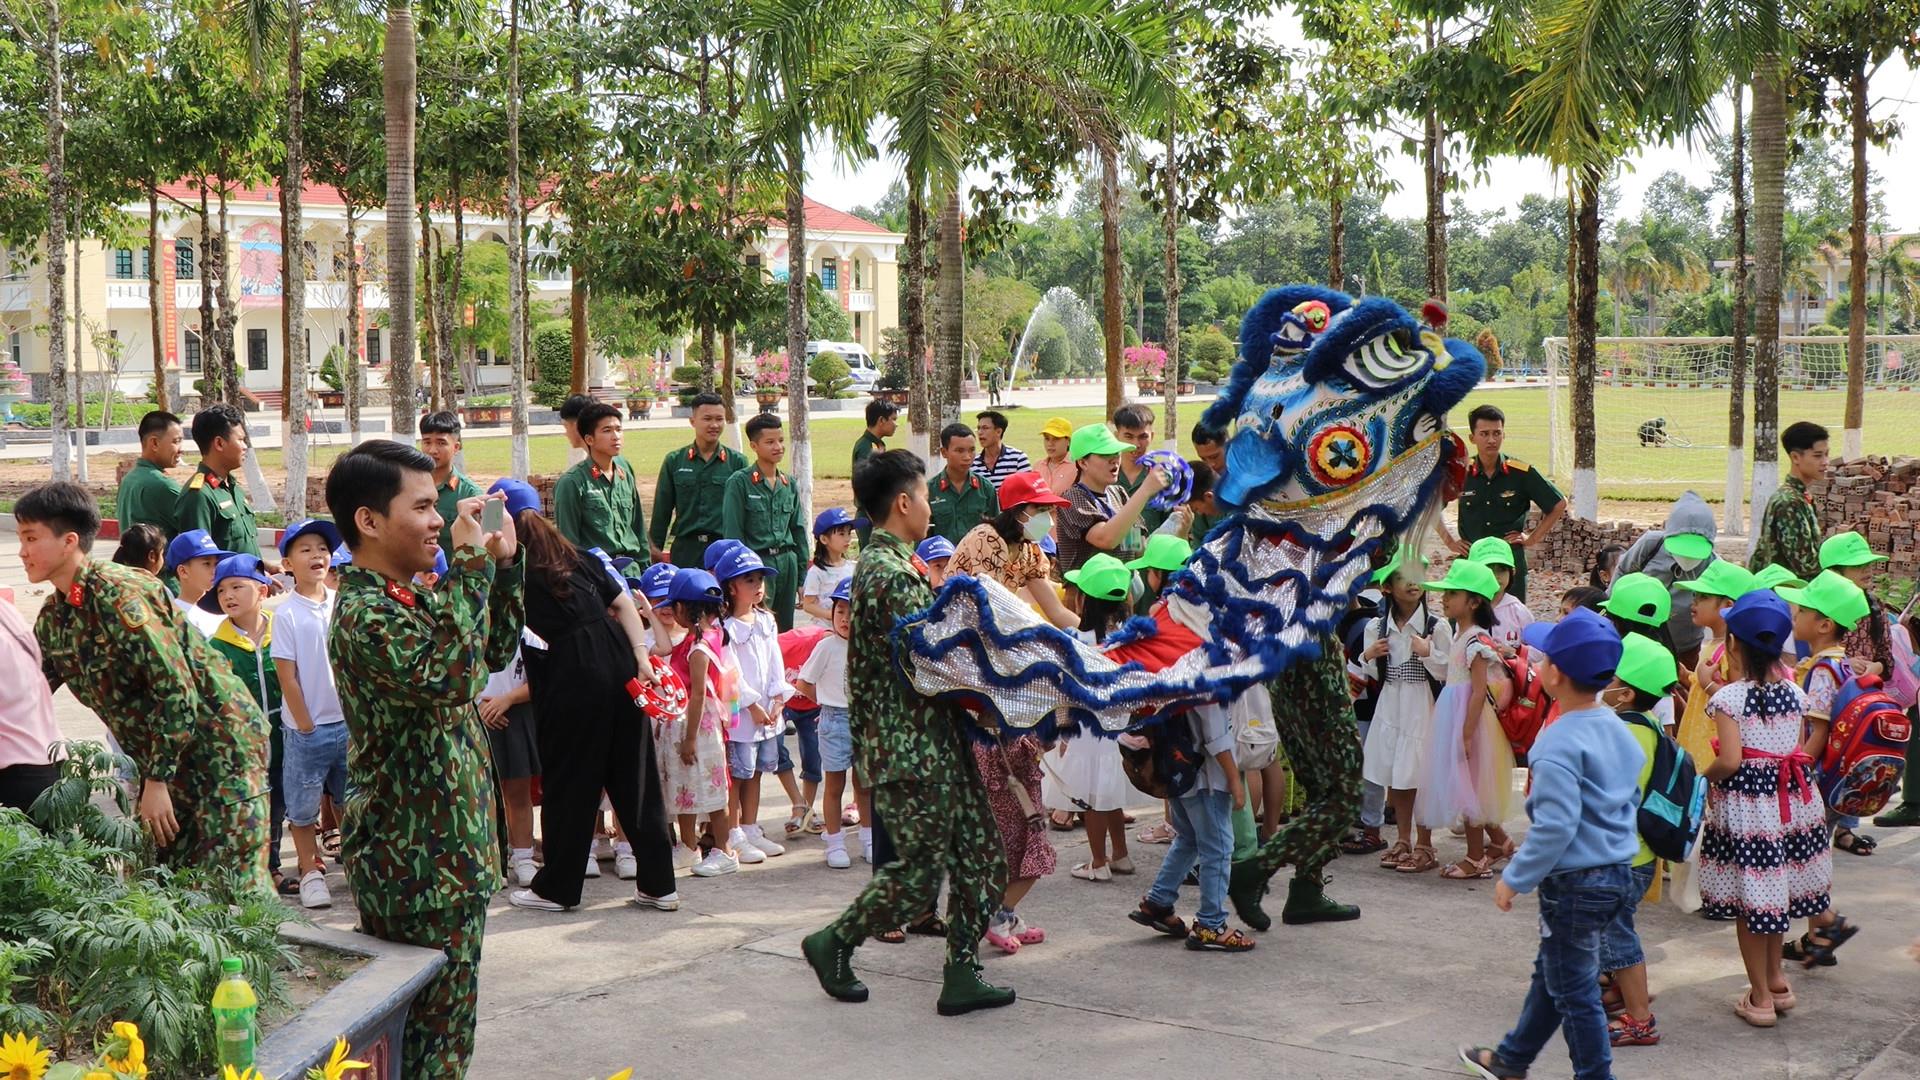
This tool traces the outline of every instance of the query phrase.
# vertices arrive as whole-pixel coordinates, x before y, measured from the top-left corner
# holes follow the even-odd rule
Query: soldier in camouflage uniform
[[[925,911],[936,898],[944,873],[949,885],[947,959],[937,1011],[948,1016],[1012,1003],[1014,991],[989,985],[980,976],[976,947],[1004,892],[1007,869],[986,790],[967,740],[968,716],[956,706],[919,697],[898,673],[890,632],[899,614],[928,608],[935,597],[911,541],[925,536],[930,518],[922,463],[910,450],[876,454],[854,470],[855,498],[874,520],[871,542],[862,551],[853,576],[848,677],[851,728],[856,766],[872,786],[875,815],[885,820],[899,859],[881,869],[839,920],[803,940],[803,951],[825,990],[840,1001],[866,1001],[869,991],[851,972],[853,950],[869,937],[893,930]]]
[[[344,568],[329,646],[345,715],[354,735],[348,763],[352,794],[345,812],[343,856],[365,934],[445,951],[448,961],[412,1005],[403,1036],[403,1076],[463,1077],[473,1048],[479,965],[487,902],[504,881],[494,818],[495,793],[487,737],[474,704],[490,673],[512,662],[523,621],[522,576],[510,523],[498,534],[479,533],[480,498],[460,503],[448,573],[433,589],[415,591],[407,582],[433,561],[440,524],[429,460],[411,447],[373,439],[342,458],[329,473],[327,499],[354,559]]]
[[[1337,903],[1324,896],[1323,868],[1338,854],[1337,842],[1355,817],[1360,797],[1361,754],[1342,647],[1331,634],[1321,634],[1319,658],[1293,666],[1268,685],[1275,725],[1295,782],[1306,788],[1306,806],[1283,824],[1248,858],[1234,863],[1228,893],[1237,915],[1253,929],[1265,932],[1272,924],[1261,903],[1271,878],[1284,863],[1296,867],[1281,920],[1288,924],[1352,920],[1361,914],[1356,906]]]
[[[42,607],[34,628],[50,687],[70,686],[79,701],[96,712],[134,764],[140,782],[139,815],[154,834],[164,864],[174,867],[242,874],[245,885],[266,888],[263,857],[268,840],[268,724],[246,688],[198,630],[192,629],[157,578],[132,568],[86,558],[101,520],[92,495],[74,484],[54,482],[25,494],[14,507],[28,580],[53,584],[56,592]]]

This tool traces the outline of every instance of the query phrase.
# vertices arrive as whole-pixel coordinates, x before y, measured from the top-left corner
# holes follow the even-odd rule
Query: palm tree
[[[1879,334],[1888,334],[1887,312],[1893,296],[1899,295],[1903,321],[1911,326],[1915,319],[1916,300],[1920,300],[1920,261],[1908,253],[1905,238],[1897,237],[1890,240],[1883,235],[1881,239],[1882,252],[1873,260],[1873,272],[1877,275],[1880,304]]]
[[[509,280],[510,388],[512,436],[510,474],[517,479],[524,479],[530,471],[525,345],[526,310],[525,283],[525,257],[522,216],[524,212],[521,183],[520,131],[521,111],[520,54],[520,0],[509,0],[507,133],[508,131],[506,217]]]
[[[1754,304],[1756,315],[1754,358],[1754,469],[1749,498],[1752,516],[1749,535],[1758,535],[1760,517],[1778,484],[1778,385],[1780,354],[1780,310],[1783,270],[1782,251],[1785,198],[1786,133],[1789,113],[1783,60],[1777,52],[1761,56],[1753,71],[1752,127],[1753,209],[1755,240]]]
[[[416,345],[414,208],[415,196],[414,144],[417,82],[416,38],[411,0],[387,0],[383,71],[387,173],[386,206],[387,303],[390,334],[388,381],[392,435],[403,440],[412,429],[414,410],[414,366]]]
[[[48,223],[46,245],[48,264],[48,323],[50,428],[53,481],[68,480],[73,464],[68,449],[66,330],[67,306],[67,220],[70,192],[65,163],[64,79],[61,35],[63,14],[59,0],[45,0],[44,48],[49,76],[49,95],[47,106]],[[84,468],[84,446],[80,449]]]

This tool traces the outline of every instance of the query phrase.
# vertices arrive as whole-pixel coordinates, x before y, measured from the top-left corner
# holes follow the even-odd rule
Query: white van
[[[863,345],[855,342],[840,342],[820,340],[809,340],[806,345],[806,357],[809,364],[821,352],[833,352],[846,362],[850,370],[853,390],[872,390],[878,383],[880,373],[877,366]]]

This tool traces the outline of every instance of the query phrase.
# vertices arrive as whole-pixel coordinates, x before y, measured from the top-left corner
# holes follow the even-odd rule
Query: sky
[[[1888,147],[1869,147],[1869,165],[1884,195],[1890,226],[1897,231],[1920,231],[1920,75],[1896,56],[1883,67],[1873,81],[1875,121],[1895,118],[1906,131]],[[1621,218],[1638,217],[1646,188],[1665,171],[1678,170],[1697,186],[1707,186],[1715,165],[1703,138],[1693,146],[1682,143],[1648,147],[1624,162],[1618,178]],[[810,194],[829,205],[846,210],[877,203],[901,174],[898,162],[882,159],[850,170],[822,148],[810,154]],[[1538,158],[1499,158],[1492,163],[1483,179],[1462,175],[1463,188],[1454,196],[1479,213],[1516,205],[1530,192],[1554,197],[1560,190],[1548,165]],[[1387,172],[1399,188],[1384,199],[1387,212],[1398,217],[1422,217],[1425,212],[1420,158],[1397,152],[1397,140],[1381,139]],[[1716,106],[1717,131],[1729,131],[1731,124],[1731,102],[1723,96]],[[1277,40],[1286,38],[1291,18],[1277,17],[1272,30]],[[969,180],[985,178],[977,172]]]

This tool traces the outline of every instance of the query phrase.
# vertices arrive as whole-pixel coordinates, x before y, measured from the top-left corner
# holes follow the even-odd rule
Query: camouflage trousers
[[[974,962],[978,945],[1005,891],[1007,870],[998,828],[971,753],[966,753],[958,775],[946,782],[888,782],[873,788],[874,815],[885,820],[898,860],[879,868],[868,885],[833,925],[836,935],[856,946],[871,936],[898,928],[935,907],[943,877],[948,881],[947,954],[948,962]]]
[[[1280,746],[1292,773],[1296,791],[1304,791],[1304,805],[1246,859],[1258,867],[1269,878],[1284,864],[1294,865],[1297,875],[1317,879],[1325,865],[1338,855],[1338,842],[1355,819],[1361,794],[1361,749],[1353,714],[1343,652],[1338,641],[1323,634],[1320,659],[1296,665],[1268,684]]]
[[[159,850],[160,863],[175,869],[243,872],[246,886],[271,891],[265,870],[271,815],[263,745],[259,765],[240,775],[218,780],[206,777],[197,770],[180,770],[167,785],[179,831],[171,844]]]
[[[362,911],[360,932],[385,940],[443,950],[449,960],[414,999],[404,1028],[402,1054],[403,1068],[399,1074],[414,1080],[465,1077],[473,1051],[477,1013],[478,972],[487,911],[487,897],[474,897],[458,905],[383,916]]]

